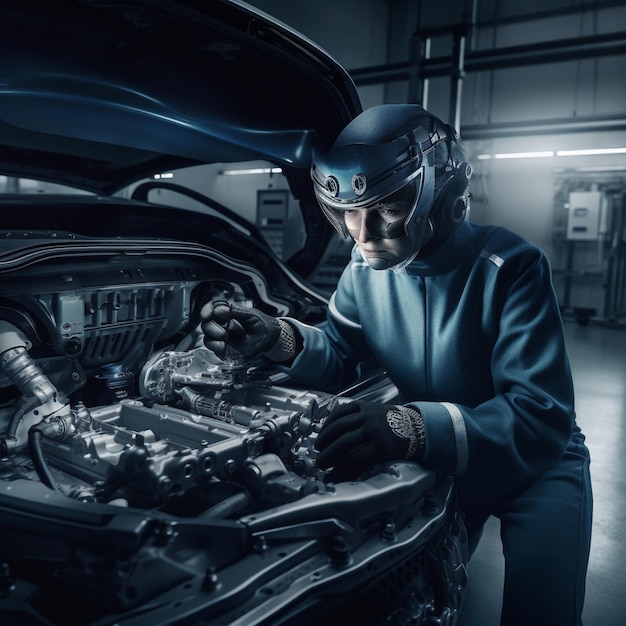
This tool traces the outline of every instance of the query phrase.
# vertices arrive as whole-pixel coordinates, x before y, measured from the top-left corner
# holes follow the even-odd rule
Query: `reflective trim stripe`
[[[361,329],[361,325],[349,319],[339,312],[336,306],[335,301],[336,292],[334,292],[331,297],[328,306],[330,312],[337,320],[346,325],[352,328]]]
[[[495,254],[487,251],[483,250],[480,254],[481,257],[485,258],[494,263],[497,267],[501,267],[503,265],[504,261],[502,258]]]
[[[463,475],[467,469],[469,458],[469,452],[466,427],[462,414],[459,408],[454,404],[442,401],[441,405],[445,407],[449,412],[454,430],[457,456],[457,462],[454,475]]]

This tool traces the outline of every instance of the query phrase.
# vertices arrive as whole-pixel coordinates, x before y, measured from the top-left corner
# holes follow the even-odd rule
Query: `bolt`
[[[155,527],[154,534],[154,541],[157,546],[164,546],[173,541],[177,535],[177,531],[173,525],[168,523],[163,523]]]
[[[386,541],[393,542],[397,540],[396,528],[395,523],[391,522],[387,522],[384,526],[382,534],[382,539]]]
[[[206,572],[205,577],[203,581],[202,587],[204,591],[208,592],[215,591],[217,588],[219,583],[217,575],[215,571],[214,567],[209,567]]]
[[[261,553],[268,549],[268,543],[266,539],[263,535],[258,535],[254,540],[253,549],[258,552]]]

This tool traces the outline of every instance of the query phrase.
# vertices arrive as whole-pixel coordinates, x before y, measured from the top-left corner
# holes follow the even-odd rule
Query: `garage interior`
[[[417,0],[319,0],[315,3],[300,3],[289,0],[251,0],[254,5],[309,37],[347,68],[356,83],[364,108],[383,103],[417,102],[457,127],[473,159],[471,221],[498,224],[513,229],[544,249],[551,260],[575,382],[578,421],[585,433],[592,457],[591,471],[594,490],[594,524],[583,622],[595,626],[616,626],[623,623],[626,601],[622,590],[626,572],[626,548],[623,539],[626,499],[625,425],[626,405],[626,80],[626,3],[622,0],[531,0],[522,3],[509,0],[445,0],[435,3]],[[463,626],[493,626],[499,623],[503,565],[497,520],[492,518],[469,566],[470,579],[459,624]],[[318,286],[331,288],[345,260],[346,250],[337,249],[317,274]],[[267,174],[250,182],[258,189],[277,187]]]

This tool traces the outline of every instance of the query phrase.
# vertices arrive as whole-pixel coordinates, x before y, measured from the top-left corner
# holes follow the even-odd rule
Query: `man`
[[[384,105],[366,110],[344,129],[329,152],[315,157],[312,169],[313,186],[321,208],[342,237],[355,239],[352,256],[330,300],[326,324],[312,328],[289,318],[277,320],[257,311],[234,306],[230,323],[228,307],[208,305],[203,312],[206,346],[223,351],[226,338],[246,356],[262,354],[311,386],[329,389],[355,378],[361,364],[375,356],[404,397],[401,406],[355,401],[338,405],[326,419],[316,443],[319,467],[329,470],[329,480],[356,479],[378,462],[409,458],[440,472],[455,476],[472,550],[489,515],[499,517],[505,558],[505,577],[502,625],[580,625],[590,541],[592,501],[588,451],[575,420],[572,380],[548,260],[540,250],[505,228],[472,225],[465,219],[471,170],[455,130],[417,105]]]

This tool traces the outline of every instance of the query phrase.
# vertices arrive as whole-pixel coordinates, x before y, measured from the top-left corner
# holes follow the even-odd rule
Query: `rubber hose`
[[[29,429],[28,442],[29,450],[35,470],[41,482],[51,489],[58,493],[62,493],[61,488],[51,472],[44,457],[41,443],[44,436],[41,430],[36,426]]]

